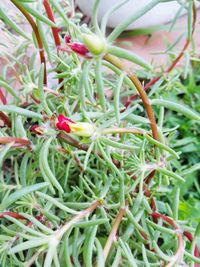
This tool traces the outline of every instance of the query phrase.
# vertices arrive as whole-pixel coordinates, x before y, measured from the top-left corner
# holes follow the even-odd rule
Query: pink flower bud
[[[80,43],[68,43],[68,45],[71,49],[73,51],[82,56],[87,56],[89,55],[89,51],[88,50],[85,46],[84,44]]]
[[[70,47],[70,49],[81,56],[88,57],[90,57],[89,52],[89,51],[83,43],[75,42],[71,42],[71,36],[67,35],[64,38],[64,40],[68,47]]]

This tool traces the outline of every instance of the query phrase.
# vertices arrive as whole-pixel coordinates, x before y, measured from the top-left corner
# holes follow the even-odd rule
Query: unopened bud
[[[105,52],[106,48],[104,41],[98,36],[93,34],[82,34],[83,43],[84,43],[86,47],[89,51],[91,53],[95,55],[99,55],[104,52]]]
[[[64,131],[67,133],[72,133],[78,136],[87,137],[88,137],[92,136],[95,130],[94,125],[90,124],[91,123],[81,122],[75,122],[68,118],[63,116],[64,115],[60,114],[57,119],[57,123],[56,125],[59,130],[63,130]]]

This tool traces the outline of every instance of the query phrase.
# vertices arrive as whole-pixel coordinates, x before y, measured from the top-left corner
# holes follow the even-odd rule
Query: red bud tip
[[[71,42],[71,36],[67,35],[64,37],[64,40],[67,45],[68,44]]]
[[[69,46],[67,47],[70,47],[70,49],[81,56],[88,57],[86,58],[90,57],[89,52],[89,51],[83,43],[75,42],[71,42],[71,36],[67,35],[64,38],[65,43]]]
[[[58,116],[58,121],[56,125],[59,130],[63,130],[68,133],[72,132],[71,131],[71,129],[69,123],[76,123],[70,119],[66,117],[61,114]]]
[[[89,51],[88,50],[85,46],[84,44],[80,43],[68,43],[68,45],[71,49],[73,51],[82,56],[88,56]]]
[[[44,134],[44,132],[42,128],[40,126],[36,125],[32,125],[29,129],[29,131],[30,131],[36,134],[40,135]]]

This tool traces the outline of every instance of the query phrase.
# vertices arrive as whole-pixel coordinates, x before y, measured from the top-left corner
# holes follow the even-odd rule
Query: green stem
[[[145,131],[135,128],[104,128],[106,129],[102,129],[100,132],[101,135],[114,134],[126,134],[124,133],[138,134],[145,135]]]
[[[110,45],[110,46],[107,47],[107,53],[118,57],[121,58],[128,60],[131,62],[143,67],[147,69],[147,70],[151,70],[152,68],[149,63],[148,63],[140,57],[132,52],[122,48]]]

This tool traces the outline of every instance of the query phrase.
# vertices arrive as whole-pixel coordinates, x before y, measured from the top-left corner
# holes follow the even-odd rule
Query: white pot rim
[[[181,6],[175,1],[170,2],[160,3],[151,10],[131,24],[127,28],[127,30],[138,28],[146,28],[157,25],[161,25],[170,21],[174,18]],[[150,2],[152,0],[130,0],[124,5],[119,9],[113,13],[110,17],[108,21],[108,26],[113,28],[115,27],[126,18],[132,14],[133,14],[133,5],[134,7],[134,12],[137,12]],[[120,0],[101,0],[99,8],[98,17],[100,23],[103,16],[107,10]],[[76,2],[80,8],[86,15],[91,16],[94,0],[76,0]],[[182,14],[187,11],[183,10]],[[197,5],[200,6],[199,2]]]

